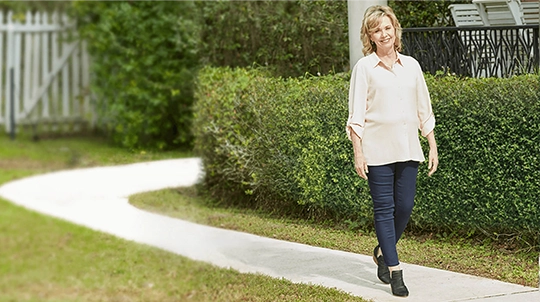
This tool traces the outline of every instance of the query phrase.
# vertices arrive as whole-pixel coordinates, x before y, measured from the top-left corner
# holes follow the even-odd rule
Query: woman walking
[[[414,58],[400,54],[401,48],[401,25],[390,7],[377,5],[367,9],[362,23],[361,36],[365,56],[357,62],[352,71],[349,95],[349,115],[347,123],[347,133],[353,144],[355,167],[357,174],[368,182],[373,203],[375,229],[379,245],[374,248],[373,257],[377,267],[377,276],[383,282],[391,285],[392,293],[397,296],[408,296],[409,292],[404,282],[396,245],[405,229],[413,209],[419,163],[425,160],[419,137],[419,129],[422,136],[426,137],[429,145],[428,166],[429,177],[438,169],[438,155],[434,132],[435,120],[428,91],[420,65]]]

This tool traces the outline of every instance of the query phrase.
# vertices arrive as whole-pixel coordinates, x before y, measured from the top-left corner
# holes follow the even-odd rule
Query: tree
[[[422,27],[436,27],[455,26],[451,13],[448,7],[450,4],[465,3],[471,3],[471,0],[454,0],[432,1],[423,0],[419,1],[403,0],[392,0],[388,3],[390,7],[392,7],[398,18],[403,28]]]

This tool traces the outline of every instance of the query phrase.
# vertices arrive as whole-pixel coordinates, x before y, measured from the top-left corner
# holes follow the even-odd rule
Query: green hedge
[[[307,205],[307,209],[325,210],[340,217],[349,210],[354,210],[345,216],[357,219],[358,215],[370,209],[367,200],[359,204],[356,193],[366,187],[355,175],[342,173],[344,168],[353,169],[346,146],[343,142],[343,120],[338,118],[347,106],[340,101],[329,107],[328,100],[340,100],[348,85],[342,78],[336,77],[298,79],[290,78],[286,79],[267,77],[259,70],[254,71],[205,68],[200,74],[195,107],[194,133],[196,138],[195,145],[197,153],[202,156],[207,176],[205,182],[215,195],[235,200],[247,192],[249,199],[263,205],[285,206],[297,203]],[[348,181],[342,181],[345,176]]]
[[[425,176],[419,179],[418,205],[415,222],[419,224],[463,228],[478,227],[491,232],[500,232],[520,230],[538,234],[540,230],[540,201],[539,197],[540,179],[540,89],[539,76],[527,75],[505,79],[471,79],[463,80],[452,77],[428,78],[435,111],[438,120],[437,133],[441,162],[440,173],[428,181]]]
[[[97,101],[99,125],[115,142],[129,148],[152,148],[159,149],[191,143],[191,105],[193,101],[193,82],[198,61],[197,51],[199,43],[198,34],[198,24],[191,18],[196,6],[191,2],[182,2],[122,1],[109,3],[103,2],[85,2],[77,1],[72,4],[71,14],[78,20],[81,35],[87,41],[92,60],[92,90]]]
[[[344,132],[347,114],[348,75],[336,75],[302,78],[271,78],[260,70],[217,68],[204,68],[199,75],[196,93],[194,133],[196,150],[202,157],[206,174],[204,182],[209,191],[224,199],[237,200],[257,205],[292,208],[299,203],[304,213],[323,213],[338,220],[349,220],[366,227],[372,224],[371,203],[367,186],[354,172],[351,145]],[[506,79],[465,79],[426,76],[437,120],[436,132],[441,162],[438,172],[432,177],[427,177],[427,164],[421,165],[415,211],[411,225],[417,228],[464,232],[506,232],[534,235],[540,230],[540,210],[538,196],[540,173],[538,161],[540,124],[539,79],[533,76],[523,76]]]

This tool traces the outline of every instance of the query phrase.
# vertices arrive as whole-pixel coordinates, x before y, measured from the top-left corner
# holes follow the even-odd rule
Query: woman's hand
[[[433,175],[436,171],[438,167],[439,162],[438,159],[438,155],[437,146],[434,134],[434,131],[432,131],[426,136],[430,148],[428,158],[428,176],[429,176]]]
[[[363,154],[362,141],[361,139],[355,132],[351,131],[351,138],[353,145],[354,157],[355,165],[355,169],[358,175],[362,178],[367,180],[368,167],[367,163]]]
[[[355,152],[355,157],[354,155],[355,163],[355,169],[358,175],[362,178],[366,180],[368,179],[367,175],[368,171],[368,166],[363,154],[360,152]]]
[[[429,168],[428,176],[434,175],[432,174],[436,172],[438,165],[438,155],[437,148],[434,149],[430,148],[428,160],[428,170]]]

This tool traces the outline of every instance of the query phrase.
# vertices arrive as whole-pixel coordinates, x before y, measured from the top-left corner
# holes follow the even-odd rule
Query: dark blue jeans
[[[379,166],[368,166],[368,181],[374,208],[374,219],[377,238],[383,254],[385,262],[387,266],[394,266],[399,265],[399,261],[397,252],[396,245],[407,225],[414,205],[414,201],[416,190],[416,182],[419,162],[414,161],[400,162]]]

